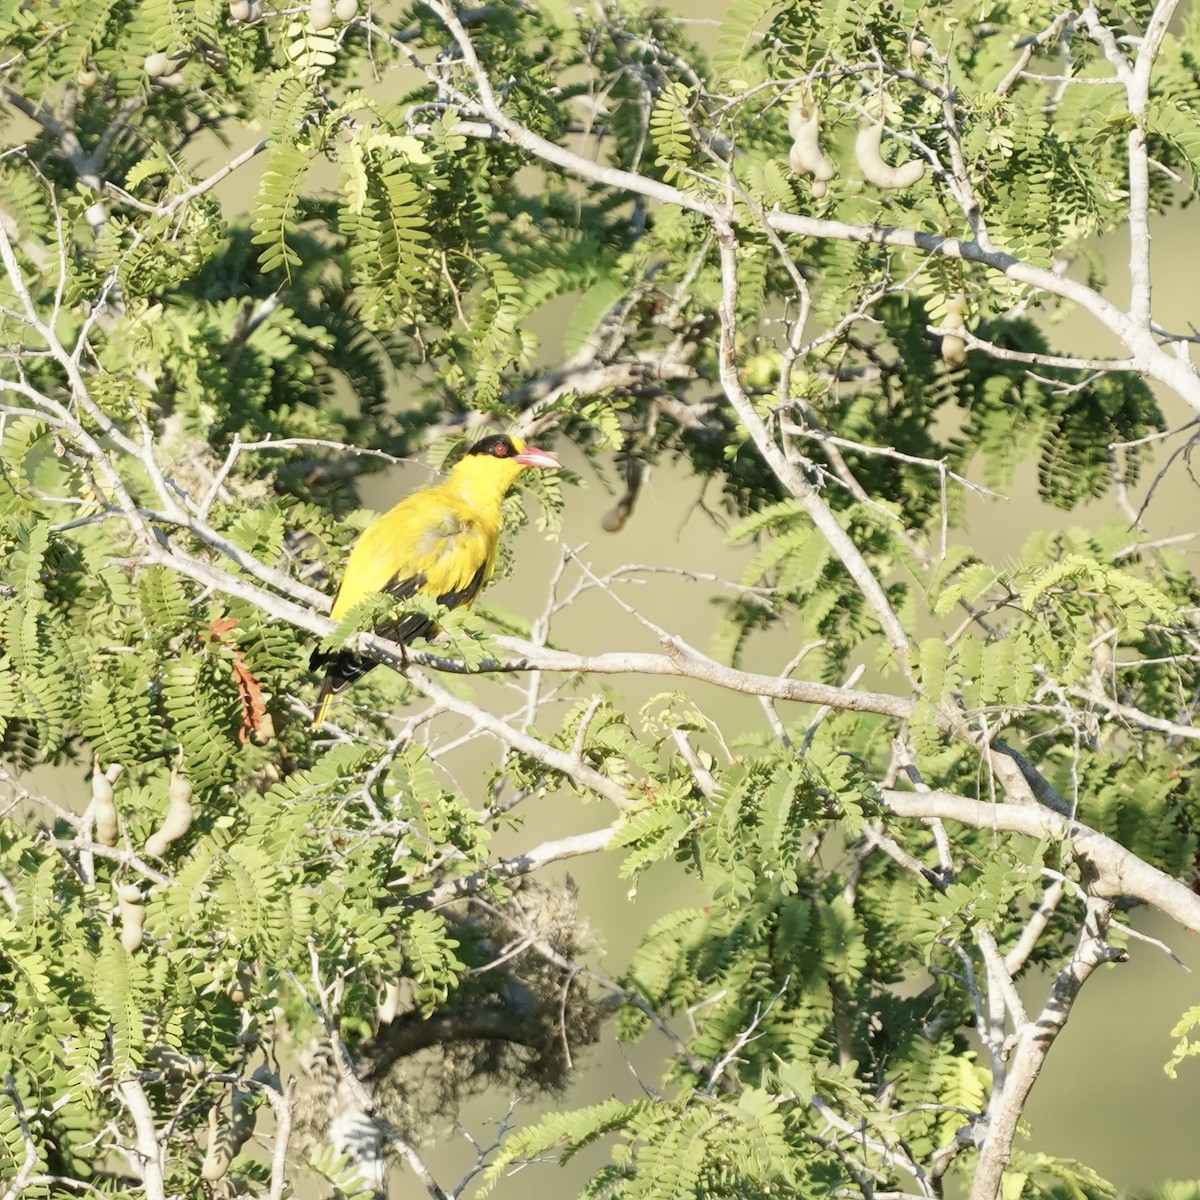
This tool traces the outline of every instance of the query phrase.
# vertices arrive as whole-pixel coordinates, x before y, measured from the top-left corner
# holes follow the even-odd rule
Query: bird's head
[[[529,468],[556,468],[561,465],[554,456],[525,442],[519,437],[507,435],[491,435],[476,442],[452,468],[449,481],[465,492],[475,495],[482,495],[486,493],[502,495],[522,471]]]
[[[467,452],[466,457],[483,456],[523,467],[556,468],[561,465],[554,456],[528,444],[518,437],[505,435],[494,435],[482,439],[474,444]]]

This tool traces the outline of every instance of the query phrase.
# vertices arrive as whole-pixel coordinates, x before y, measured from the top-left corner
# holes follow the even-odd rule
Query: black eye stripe
[[[511,457],[517,453],[516,447],[509,437],[502,435],[492,435],[477,442],[467,451],[467,455],[489,455],[499,458]]]

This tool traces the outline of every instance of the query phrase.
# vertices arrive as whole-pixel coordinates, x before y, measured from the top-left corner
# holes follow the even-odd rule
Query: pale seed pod
[[[158,81],[161,86],[174,88],[182,86],[186,80],[180,71],[174,71],[169,74],[161,76]]]
[[[789,133],[794,140],[800,139],[807,126],[816,119],[816,113],[807,103],[804,98],[800,97],[796,100],[788,114],[788,127]]]
[[[190,802],[193,792],[190,781],[173,771],[168,791],[169,805],[163,824],[145,843],[145,852],[155,857],[163,857],[169,845],[184,836],[190,828],[193,820],[193,810]]]
[[[819,112],[802,99],[797,101],[789,114],[788,127],[793,139],[793,144],[789,152],[789,164],[796,175],[809,174],[817,181],[824,182],[834,178],[835,169],[822,152],[819,137]]]
[[[633,510],[634,505],[632,500],[628,495],[624,495],[613,508],[606,513],[601,519],[601,527],[607,532],[613,533],[618,532],[624,527]]]
[[[930,45],[925,39],[915,34],[909,41],[908,49],[910,56],[915,60],[919,61],[925,58],[928,54],[930,50]]]
[[[133,954],[142,946],[143,938],[144,909],[138,908],[129,911],[123,919],[121,935],[121,944],[127,953]]]
[[[238,963],[234,977],[227,986],[227,994],[234,1004],[243,1004],[253,991],[254,975],[253,968],[245,963]]]
[[[954,334],[942,336],[941,345],[941,357],[946,364],[951,367],[959,367],[964,365],[966,361],[966,342],[962,337]]]
[[[201,1178],[208,1182],[214,1182],[223,1178],[243,1146],[253,1133],[256,1119],[256,1112],[248,1105],[249,1093],[234,1088],[232,1095],[229,1122],[222,1122],[216,1106],[210,1110],[208,1146],[201,1170]]]
[[[204,1075],[207,1066],[203,1055],[185,1055],[162,1042],[148,1048],[146,1054],[147,1062],[166,1073],[193,1078],[198,1078]]]
[[[336,0],[334,7],[334,14],[339,22],[346,23],[354,20],[358,13],[358,0]]]
[[[818,199],[822,198],[827,194],[828,188],[828,184],[822,180],[815,180],[811,185],[810,190],[813,197]]]
[[[917,159],[910,160],[900,165],[892,166],[885,161],[880,152],[884,123],[880,120],[860,129],[855,142],[855,156],[866,181],[878,187],[889,189],[899,189],[911,187],[921,180],[925,172],[925,163]]]
[[[232,1157],[224,1143],[224,1129],[221,1124],[218,1108],[215,1104],[209,1111],[209,1129],[208,1144],[201,1170],[201,1178],[207,1182],[215,1182],[223,1178],[232,1162]]]
[[[122,922],[121,943],[126,952],[132,954],[141,947],[143,939],[144,907],[142,895],[137,885],[125,884],[115,888],[118,900],[118,907]]]
[[[309,11],[309,22],[313,31],[320,32],[329,28],[333,21],[333,5],[332,0],[310,0]]]
[[[86,89],[93,87],[98,83],[99,79],[98,72],[90,65],[78,73],[77,82],[81,88]]]
[[[103,846],[112,847],[116,845],[119,831],[118,820],[118,812],[114,802],[114,789],[112,783],[101,769],[98,759],[94,759],[94,765],[92,779],[92,802],[96,842]]]
[[[390,1025],[401,1012],[402,994],[398,980],[392,979],[385,983],[376,1003],[375,1015],[378,1025],[383,1026]]]
[[[144,64],[144,72],[152,78],[158,78],[171,73],[177,69],[178,64],[172,60],[164,52],[155,52],[146,57]]]
[[[251,8],[250,0],[230,0],[228,7],[229,15],[231,20],[240,22],[250,20]]]
[[[941,357],[949,367],[960,367],[966,363],[966,343],[963,337],[955,333],[943,335],[941,345]],[[954,293],[945,300],[945,326],[951,329],[964,329],[963,322],[965,299],[962,293]]]
[[[275,740],[277,735],[272,716],[269,712],[263,712],[252,735],[252,739],[256,745],[266,745]]]

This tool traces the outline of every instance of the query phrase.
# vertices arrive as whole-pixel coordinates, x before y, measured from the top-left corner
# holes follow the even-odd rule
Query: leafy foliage
[[[962,1191],[985,1165],[1021,1016],[997,971],[1064,964],[1101,901],[1092,860],[1053,837],[896,815],[897,794],[1014,804],[1012,762],[1029,795],[1126,849],[1178,892],[1197,864],[1195,716],[1200,686],[1199,587],[1189,561],[1120,525],[1032,533],[1015,562],[995,563],[969,542],[962,480],[1023,487],[1065,512],[1136,484],[1164,415],[1140,373],[1068,358],[1046,277],[1102,286],[1091,244],[1130,222],[1131,152],[1149,145],[1148,214],[1194,198],[1200,174],[1200,14],[1184,13],[1164,34],[1143,113],[1132,113],[1110,57],[1146,43],[1146,11],[1096,6],[1069,22],[1036,0],[994,6],[797,0],[731,3],[710,62],[669,15],[637,5],[496,4],[279,8],[250,0],[69,0],[0,6],[6,152],[0,158],[0,555],[0,1181],[22,1199],[58,1196],[56,1177],[104,1195],[151,1189],[146,1118],[168,1195],[277,1195],[284,1177],[247,1151],[260,1111],[295,1104],[291,1155],[341,1197],[379,1193],[384,1143],[417,1144],[466,1097],[490,1085],[558,1093],[609,1017],[627,1038],[668,1038],[661,1087],[548,1116],[510,1134],[489,1161],[490,1184],[511,1167],[603,1147],[588,1197],[766,1197]],[[520,632],[544,655],[573,652],[551,627],[563,603],[627,581],[564,562],[554,600],[512,616],[409,600],[444,631],[407,674],[377,669],[338,702],[332,729],[308,729],[314,614],[371,514],[360,507],[357,477],[424,446],[437,469],[484,425],[571,442],[585,471],[620,490],[604,527],[615,534],[642,508],[654,466],[682,462],[746,563],[734,582],[695,571],[721,618],[709,657],[661,629],[654,671],[692,677],[646,703],[592,676],[613,661],[573,657],[481,682]],[[525,877],[601,843],[631,898],[650,874],[684,875],[692,894],[651,926],[615,980],[597,974],[572,885]],[[1090,1167],[1006,1146],[1003,1200],[1113,1195]],[[565,841],[521,815],[544,799],[614,803],[611,822]],[[532,481],[540,531],[558,533],[572,472]],[[359,605],[323,643],[341,646],[395,606],[383,598]],[[1180,1020],[1171,1071],[1197,1054],[1194,1010]],[[880,164],[862,162],[863,122],[886,128]],[[700,680],[746,700],[720,716]],[[33,767],[58,769],[63,798],[43,794]],[[510,529],[530,519],[517,494],[504,504]],[[488,744],[483,778],[462,751]],[[300,1099],[279,1075],[305,1069]],[[953,353],[957,329],[985,347]]]

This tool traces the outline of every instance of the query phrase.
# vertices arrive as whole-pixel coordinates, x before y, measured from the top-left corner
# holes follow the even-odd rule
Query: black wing
[[[352,650],[346,649],[330,654],[314,649],[309,665],[313,670],[328,666],[318,701],[328,694],[336,695],[376,666],[376,662],[362,657]],[[379,636],[406,646],[417,638],[437,635],[436,625],[430,618],[417,614],[409,614],[396,621],[379,626],[374,630]],[[437,596],[438,602],[448,609],[472,602],[483,584],[486,568],[484,563],[463,588],[451,590]],[[425,575],[414,575],[403,579],[393,578],[382,591],[398,600],[407,599],[419,592],[426,582]]]

